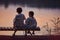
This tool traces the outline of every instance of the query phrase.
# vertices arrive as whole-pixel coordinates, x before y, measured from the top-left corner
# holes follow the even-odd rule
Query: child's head
[[[34,16],[34,12],[32,11],[29,12],[29,17],[33,17]]]
[[[18,14],[20,14],[22,12],[22,8],[19,7],[16,9]]]

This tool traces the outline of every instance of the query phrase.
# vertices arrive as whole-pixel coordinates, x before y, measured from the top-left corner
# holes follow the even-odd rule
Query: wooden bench
[[[29,30],[33,31],[31,30],[40,31],[40,28],[39,27],[32,29],[26,29],[22,28],[24,29],[18,28],[20,29],[15,29],[11,27],[0,27],[0,31],[12,31],[16,30],[21,31]]]
[[[24,31],[28,30],[33,31],[40,31],[40,28],[38,27],[32,29],[31,27],[31,29],[19,28],[20,29],[9,27],[0,27],[0,31]]]

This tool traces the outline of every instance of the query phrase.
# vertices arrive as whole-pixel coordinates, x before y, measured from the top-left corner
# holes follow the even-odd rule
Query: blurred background
[[[41,31],[35,32],[36,34],[34,35],[60,35],[60,0],[0,0],[0,27],[13,27],[13,22],[14,18],[17,14],[16,9],[19,7],[21,7],[23,10],[22,14],[23,13],[27,19],[28,15],[29,10],[30,11],[34,11],[35,15],[34,16],[36,19],[38,24],[37,27],[38,25],[41,29]],[[0,35],[12,35],[13,33],[13,31],[0,31]],[[24,31],[18,31],[17,30],[16,35],[24,35]]]

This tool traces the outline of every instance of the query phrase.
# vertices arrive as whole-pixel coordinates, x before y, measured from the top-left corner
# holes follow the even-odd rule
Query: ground
[[[60,40],[60,35],[41,35],[37,36],[39,35],[31,36],[23,36],[25,35],[17,36],[7,36],[1,35],[0,38],[0,40]]]

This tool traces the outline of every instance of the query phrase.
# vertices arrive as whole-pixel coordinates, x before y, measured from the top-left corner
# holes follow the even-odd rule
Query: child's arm
[[[28,25],[29,24],[29,20],[27,19],[26,18],[25,24]]]
[[[16,22],[17,15],[16,15],[13,21],[13,25],[15,28],[16,25],[15,20]]]
[[[26,19],[26,18],[23,14],[24,20]]]
[[[37,21],[36,20],[32,21],[35,22],[30,26],[32,27],[36,27],[37,25]]]

